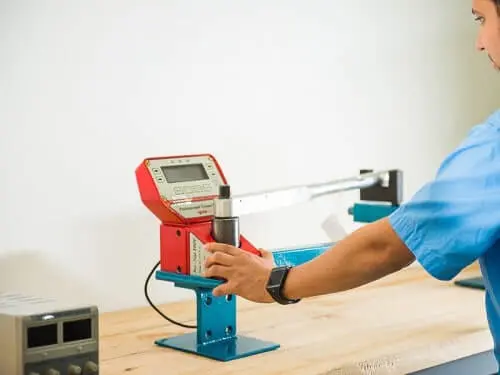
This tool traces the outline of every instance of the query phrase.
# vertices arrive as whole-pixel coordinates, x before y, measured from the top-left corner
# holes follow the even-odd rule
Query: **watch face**
[[[286,268],[277,268],[279,269],[274,269],[271,273],[269,280],[268,286],[273,287],[281,286],[280,285],[286,272]]]
[[[289,305],[287,304],[297,303],[300,299],[293,300],[285,298],[281,295],[282,291],[281,290],[283,286],[284,280],[286,279],[288,271],[291,267],[285,266],[274,268],[271,272],[266,289],[274,300],[279,303],[283,305]]]

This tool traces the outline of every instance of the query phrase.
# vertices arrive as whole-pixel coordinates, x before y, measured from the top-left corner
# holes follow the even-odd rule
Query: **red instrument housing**
[[[218,196],[218,189],[221,184],[227,184],[226,178],[219,164],[213,155],[209,154],[184,155],[146,158],[136,169],[135,174],[142,203],[160,220],[160,270],[168,272],[172,272],[190,275],[202,276],[204,269],[204,260],[208,254],[203,248],[204,243],[216,242],[212,234],[214,213],[213,208],[213,199]],[[240,234],[241,249],[260,256],[260,253],[244,236]]]

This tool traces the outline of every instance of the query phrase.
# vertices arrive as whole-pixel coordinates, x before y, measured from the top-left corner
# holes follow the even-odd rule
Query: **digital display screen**
[[[57,323],[52,324],[40,326],[29,327],[27,330],[27,348],[33,348],[57,344]]]
[[[192,181],[203,180],[209,179],[209,177],[203,165],[204,164],[191,164],[187,165],[179,165],[165,166],[161,168],[164,175],[168,183],[175,183]]]
[[[81,340],[88,339],[92,337],[92,331],[91,318],[73,321],[68,321],[63,323],[63,342],[69,342]]]

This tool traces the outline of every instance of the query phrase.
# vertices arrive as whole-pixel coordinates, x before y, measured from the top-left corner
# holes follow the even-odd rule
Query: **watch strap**
[[[300,301],[300,299],[290,299],[283,296],[283,287],[289,272],[292,267],[288,266],[280,266],[272,269],[267,284],[266,289],[273,299],[278,303],[284,305],[292,304],[296,303]]]

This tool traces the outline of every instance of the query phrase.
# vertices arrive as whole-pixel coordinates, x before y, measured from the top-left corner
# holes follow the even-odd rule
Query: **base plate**
[[[229,361],[278,349],[281,345],[274,343],[240,335],[224,340],[218,340],[207,344],[197,345],[197,333],[191,333],[169,338],[156,340],[154,344],[163,347],[171,348],[221,361]]]

